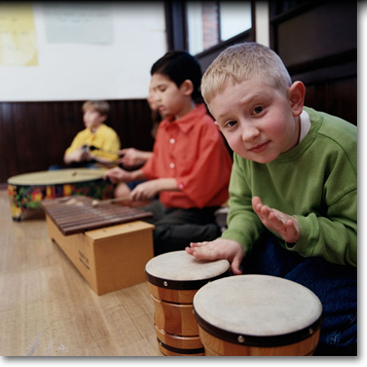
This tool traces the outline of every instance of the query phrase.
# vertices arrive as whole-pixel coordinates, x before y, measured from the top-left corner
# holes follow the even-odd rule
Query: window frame
[[[187,1],[177,1],[171,2],[165,1],[165,12],[167,35],[167,46],[168,50],[183,50],[188,51],[188,39],[187,18],[186,5]],[[254,42],[256,39],[256,12],[255,8],[256,2],[251,0],[251,21],[252,27],[245,31],[225,41],[221,41],[217,44],[199,53],[194,55],[200,63],[204,71],[214,59],[218,55],[226,48],[237,43],[248,42]],[[221,32],[219,28],[219,37]],[[220,20],[220,14],[219,16],[219,22]]]

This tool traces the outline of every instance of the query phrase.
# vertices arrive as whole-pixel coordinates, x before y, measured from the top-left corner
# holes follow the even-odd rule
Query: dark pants
[[[156,226],[153,232],[154,248],[154,256],[169,252],[183,250],[192,242],[210,241],[215,239],[220,236],[220,230],[215,221],[214,211],[219,207],[210,207],[201,209],[197,208],[186,209],[172,208],[169,209],[164,207],[159,200],[155,200],[154,202],[146,206],[139,208],[153,213],[153,218],[146,221]]]
[[[256,245],[253,252],[245,258],[242,265],[244,274],[261,274],[277,276],[299,283],[311,290],[318,296],[323,306],[323,318],[319,343],[314,355],[324,356],[343,355],[356,355],[357,351],[357,268],[350,266],[338,265],[330,263],[318,257],[305,258],[296,253],[285,250],[278,243],[275,237],[269,236],[268,240]]]

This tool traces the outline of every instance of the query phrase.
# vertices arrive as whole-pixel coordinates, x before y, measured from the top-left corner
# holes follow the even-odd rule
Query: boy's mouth
[[[267,141],[267,142],[255,145],[248,150],[254,153],[260,153],[264,151],[267,147],[270,142],[271,141]]]

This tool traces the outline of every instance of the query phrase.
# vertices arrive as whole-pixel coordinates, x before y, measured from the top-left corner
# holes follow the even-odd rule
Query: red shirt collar
[[[200,104],[199,104],[196,108],[185,115],[181,118],[177,120],[173,120],[174,116],[173,115],[169,116],[161,122],[162,128],[168,129],[171,126],[177,125],[181,130],[181,131],[185,133],[189,131],[192,127],[194,127],[198,119],[201,119],[207,112],[206,107],[204,103]]]

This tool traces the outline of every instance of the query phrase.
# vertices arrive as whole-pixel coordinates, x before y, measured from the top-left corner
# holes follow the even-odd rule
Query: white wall
[[[257,1],[256,4],[256,42],[266,46],[268,47],[270,46],[269,27],[269,5],[267,1]]]
[[[153,63],[167,51],[163,2],[154,2],[148,3],[137,1],[136,2],[106,3],[110,7],[113,35],[111,44],[59,43],[48,43],[46,37],[44,11],[42,4],[33,3],[33,11],[37,38],[38,66],[8,66],[0,65],[0,101],[56,101],[98,99],[134,99],[147,97],[150,78],[150,69]]]

